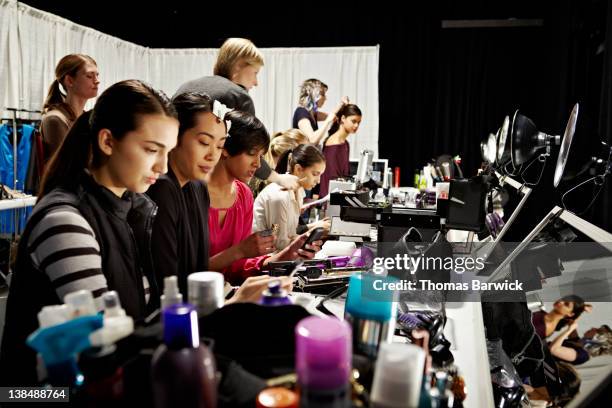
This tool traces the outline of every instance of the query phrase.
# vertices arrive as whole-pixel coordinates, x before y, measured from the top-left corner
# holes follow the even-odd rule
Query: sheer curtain
[[[82,53],[90,55],[97,61],[101,79],[100,92],[117,81],[133,78],[144,80],[171,96],[182,83],[192,79],[211,74],[217,49],[151,49],[128,42],[12,0],[0,0],[0,111],[9,106],[33,110],[40,109],[48,88],[54,78],[54,67],[61,57],[70,53]],[[368,148],[378,153],[378,47],[341,47],[333,48],[261,48],[266,63],[259,75],[259,86],[251,90],[257,114],[271,133],[289,128],[294,110],[297,105],[299,85],[304,79],[317,78],[329,85],[327,102],[322,111],[332,110],[344,94],[360,107],[364,115],[362,125],[357,135],[349,138],[352,157],[357,157],[361,149]]]

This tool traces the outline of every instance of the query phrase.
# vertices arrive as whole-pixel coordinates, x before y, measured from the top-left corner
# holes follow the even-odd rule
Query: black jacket
[[[152,242],[153,258],[159,289],[163,289],[163,278],[174,275],[178,276],[179,288],[185,299],[187,298],[187,276],[195,272],[208,270],[209,252],[208,227],[208,210],[210,203],[207,187],[204,183],[196,181],[190,181],[181,187],[174,173],[170,169],[167,174],[160,177],[155,184],[150,187],[146,194],[158,205],[158,214],[155,219],[153,229]]]
[[[4,333],[0,358],[0,385],[14,384],[23,385],[35,383],[35,353],[25,343],[27,336],[38,328],[37,314],[43,306],[64,303],[59,298],[47,274],[34,266],[28,248],[29,237],[34,227],[51,209],[64,205],[74,206],[90,225],[99,244],[103,270],[109,290],[117,290],[123,307],[137,322],[143,319],[158,306],[159,296],[154,275],[150,247],[152,225],[157,208],[153,202],[143,194],[127,193],[121,198],[116,197],[112,192],[96,183],[90,175],[82,172],[77,188],[73,191],[56,188],[45,196],[35,207],[19,244],[16,266],[12,279],[7,304]],[[150,303],[146,305],[143,275],[147,276],[150,284]]]

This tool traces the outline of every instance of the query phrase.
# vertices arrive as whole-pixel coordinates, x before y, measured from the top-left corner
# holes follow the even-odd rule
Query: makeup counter
[[[145,325],[136,325],[123,313],[116,293],[104,295],[105,314],[97,314],[90,295],[77,293],[67,298],[65,305],[45,308],[39,316],[41,327],[28,341],[41,357],[40,369],[48,374],[45,385],[69,387],[71,401],[86,406],[107,406],[111,404],[138,404],[142,406],[286,406],[343,407],[353,406],[418,407],[448,406],[483,407],[502,406],[494,392],[482,304],[478,301],[456,301],[445,297],[443,291],[421,293],[422,297],[404,297],[406,291],[376,290],[376,281],[398,283],[397,270],[376,271],[373,266],[375,259],[389,250],[385,243],[395,243],[392,249],[426,252],[449,220],[439,214],[439,208],[417,208],[376,200],[369,194],[357,193],[368,204],[340,207],[340,217],[344,222],[366,224],[370,233],[357,239],[354,235],[338,236],[328,241],[314,260],[271,264],[270,275],[294,275],[294,292],[288,295],[277,285],[271,285],[258,304],[222,305],[230,290],[219,273],[205,272],[189,275],[187,294],[179,294],[176,279],[168,278],[164,283],[161,312],[149,316]],[[469,241],[469,232],[447,229],[444,235],[457,240]],[[464,214],[450,219],[452,225],[471,218]],[[464,202],[469,202],[469,189],[460,189]],[[388,196],[401,195],[403,189],[391,189]],[[452,257],[466,256],[465,252],[453,250]],[[355,198],[355,191],[335,193]]]
[[[520,246],[483,272],[470,270],[459,274],[428,267],[402,267],[376,261],[406,255],[410,258],[441,257],[457,260],[481,256],[488,262],[493,250],[480,244],[497,245],[519,213],[532,188],[502,170],[504,166],[490,167],[474,178],[443,178],[433,185],[394,188],[386,176],[382,187],[364,184],[363,168],[369,168],[367,156],[358,170],[358,183],[331,181],[328,213],[331,219],[330,238],[313,260],[271,264],[268,273],[273,276],[294,276],[294,293],[286,294],[277,283],[272,283],[258,304],[223,304],[232,289],[217,272],[197,272],[188,277],[188,293],[179,294],[175,278],[166,279],[160,309],[138,325],[125,315],[115,293],[104,294],[104,314],[98,314],[89,293],[77,293],[67,297],[66,304],[45,308],[39,315],[40,327],[27,341],[38,352],[40,377],[47,386],[64,387],[73,402],[87,406],[131,405],[165,407],[175,406],[342,407],[508,407],[528,403],[517,371],[524,360],[539,360],[521,349],[508,358],[490,337],[497,321],[513,320],[511,314],[531,317],[529,295],[503,302],[490,301],[491,291],[483,291],[466,300],[446,288],[474,277],[494,284],[512,275],[511,263],[525,248]],[[525,240],[528,244],[553,218],[575,224],[594,240],[612,241],[612,236],[557,206]],[[494,192],[500,186],[517,190],[520,203],[505,218],[491,216],[495,203]],[[434,282],[434,290],[411,290],[409,284],[426,279]],[[485,148],[498,151],[502,134],[501,129],[493,144],[490,140]],[[515,132],[514,120],[508,137],[517,143],[525,132]],[[484,229],[490,232],[485,238],[477,235]]]
[[[294,275],[294,292],[288,295],[277,285],[270,286],[258,304],[223,304],[231,291],[219,272],[192,273],[188,279],[188,294],[179,293],[176,278],[165,279],[160,311],[149,316],[145,322],[135,323],[125,314],[115,291],[103,295],[104,313],[98,314],[91,293],[83,291],[68,295],[63,305],[45,307],[39,315],[40,328],[28,338],[28,345],[37,351],[39,377],[49,390],[62,390],[57,401],[69,399],[77,406],[139,405],[144,406],[284,406],[339,407],[359,406],[470,407],[493,406],[493,396],[488,375],[487,353],[480,303],[402,302],[395,291],[372,292],[372,262],[377,250],[375,232],[369,242],[329,241],[314,260],[271,264],[270,275]],[[433,225],[437,218],[435,212],[413,213],[403,208],[388,220]]]

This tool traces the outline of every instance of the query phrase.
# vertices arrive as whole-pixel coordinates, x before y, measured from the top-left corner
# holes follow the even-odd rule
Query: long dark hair
[[[262,122],[254,116],[248,113],[234,110],[226,114],[225,119],[231,121],[231,127],[228,133],[229,135],[225,143],[224,150],[231,156],[235,156],[255,149],[267,151],[269,146],[270,140],[269,134]]]
[[[121,140],[125,134],[138,128],[141,115],[154,114],[162,114],[176,119],[177,114],[175,109],[166,95],[161,92],[138,80],[125,80],[112,85],[98,98],[93,110],[82,114],[72,126],[59,149],[52,157],[43,177],[38,197],[41,198],[55,188],[60,187],[71,189],[75,187],[78,181],[77,175],[87,167],[98,168],[104,163],[105,158],[99,147],[97,140],[99,130],[108,129],[115,140]]]
[[[332,125],[329,131],[329,135],[333,135],[339,128],[342,116],[348,117],[351,116],[362,116],[362,112],[358,106],[354,104],[346,104],[338,111],[336,115],[336,119]]]
[[[181,144],[182,137],[185,131],[194,127],[196,120],[196,116],[201,113],[212,112],[213,106],[213,101],[209,95],[205,93],[187,92],[176,96],[171,100],[177,112],[179,121],[179,133],[177,146]]]
[[[292,173],[297,163],[303,168],[306,168],[321,162],[325,162],[325,157],[321,151],[315,146],[311,144],[299,144],[296,148],[289,150],[282,154],[278,161],[275,171],[280,174],[287,172]]]
[[[580,317],[580,316],[584,311],[586,306],[584,300],[580,296],[574,295],[566,295],[558,301],[572,302],[574,303],[573,310],[573,316],[570,318],[565,318],[561,319],[557,325],[555,330],[559,330],[569,323],[571,321],[575,320]]]
[[[71,107],[64,102],[64,95],[60,88],[60,84],[65,87],[63,82],[66,76],[75,77],[80,69],[88,63],[95,65],[97,65],[96,61],[90,56],[83,54],[69,54],[60,59],[55,69],[55,79],[50,86],[43,105],[43,112],[58,108],[67,113],[70,119],[74,120],[77,113],[73,112]]]

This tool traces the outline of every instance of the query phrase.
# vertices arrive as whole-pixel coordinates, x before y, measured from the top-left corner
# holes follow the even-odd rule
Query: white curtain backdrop
[[[9,107],[36,110],[40,109],[48,88],[54,77],[54,68],[61,57],[70,53],[82,53],[90,55],[97,61],[101,79],[100,92],[117,81],[134,78],[144,80],[171,96],[182,83],[192,79],[211,74],[218,49],[152,49],[133,44],[25,5],[14,0],[0,0],[0,112]],[[257,114],[271,133],[289,128],[294,110],[297,105],[299,84],[307,78],[317,78],[329,85],[327,104],[321,110],[332,110],[345,94],[362,109],[363,115],[362,125],[357,135],[349,138],[352,157],[356,158],[361,150],[367,148],[378,154],[378,71],[379,47],[337,47],[333,48],[261,48],[266,63],[259,75],[259,86],[251,90]]]

